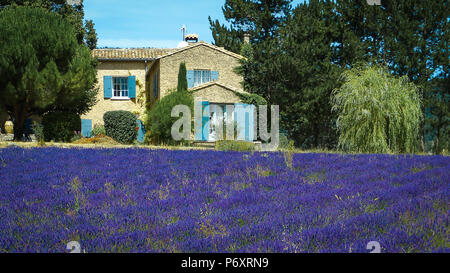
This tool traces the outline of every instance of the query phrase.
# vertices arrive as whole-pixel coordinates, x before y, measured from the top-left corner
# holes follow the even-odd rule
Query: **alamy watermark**
[[[214,104],[204,104],[196,100],[194,104],[194,134],[196,140],[206,140],[205,136],[210,136],[213,134],[214,141],[223,140],[225,132],[226,140],[240,140],[253,141],[259,138],[262,142],[261,147],[261,151],[275,151],[279,145],[279,105],[271,105],[271,117],[270,132],[268,131],[267,114],[267,105],[260,105],[257,112],[255,105],[239,104],[222,106]],[[171,112],[171,116],[175,118],[179,118],[172,126],[171,131],[171,135],[174,141],[188,140],[192,140],[191,132],[192,116],[190,108],[185,105],[176,105]],[[224,123],[226,127],[226,131],[224,132]]]

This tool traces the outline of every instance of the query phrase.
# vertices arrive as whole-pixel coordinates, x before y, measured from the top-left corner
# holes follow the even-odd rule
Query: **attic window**
[[[209,70],[194,70],[194,86],[197,86],[211,81],[211,71]]]

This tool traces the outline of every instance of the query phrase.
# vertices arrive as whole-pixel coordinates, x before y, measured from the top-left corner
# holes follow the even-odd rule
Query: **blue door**
[[[91,136],[92,128],[92,120],[84,119],[82,119],[81,122],[81,130],[82,136],[86,137],[87,138]]]

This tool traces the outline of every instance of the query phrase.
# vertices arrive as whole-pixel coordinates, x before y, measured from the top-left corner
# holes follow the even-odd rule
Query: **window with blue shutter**
[[[188,88],[193,88],[194,86],[194,71],[192,70],[188,70],[187,72],[187,76]]]
[[[104,98],[112,98],[112,76],[104,76],[103,80],[104,82]]]
[[[211,80],[214,81],[218,81],[219,79],[219,72],[217,71],[211,71]]]
[[[128,94],[129,98],[136,98],[136,76],[129,76],[128,79]]]
[[[133,76],[134,78],[129,79],[129,77],[112,77],[112,98],[115,99],[126,99],[130,98],[130,83],[132,87],[133,85],[134,87],[134,94],[135,92],[135,77]]]

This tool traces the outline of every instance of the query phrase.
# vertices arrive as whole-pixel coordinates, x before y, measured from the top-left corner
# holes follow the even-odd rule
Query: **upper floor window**
[[[113,98],[128,98],[129,96],[128,81],[128,77],[113,77]]]
[[[209,70],[194,70],[194,86],[197,86],[211,81],[211,71]]]

